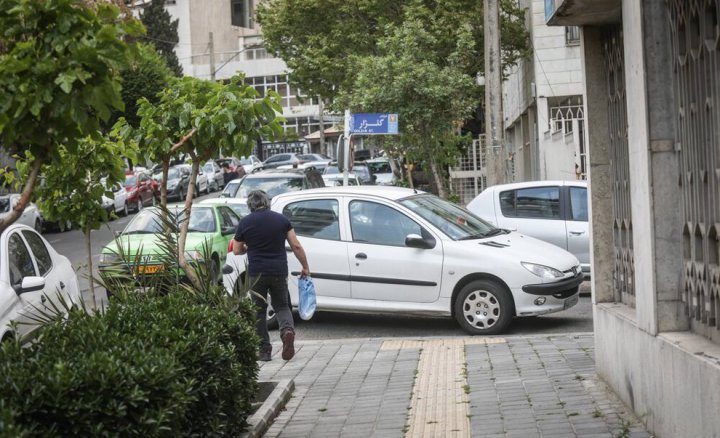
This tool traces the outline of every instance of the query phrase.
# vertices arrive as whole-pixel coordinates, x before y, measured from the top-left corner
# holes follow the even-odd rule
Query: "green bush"
[[[7,342],[0,350],[0,436],[48,437],[53,436],[235,436],[244,429],[257,383],[256,351],[258,342],[254,329],[254,311],[249,301],[224,297],[219,289],[201,295],[179,286],[175,291],[166,295],[127,295],[125,299],[112,301],[105,312],[93,315],[82,311],[73,312],[68,322],[54,322],[43,328],[40,339],[26,347]]]

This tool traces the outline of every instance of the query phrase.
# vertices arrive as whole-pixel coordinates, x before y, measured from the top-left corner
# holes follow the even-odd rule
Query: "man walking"
[[[272,347],[270,343],[266,317],[268,292],[277,316],[283,345],[282,358],[289,361],[294,355],[294,341],[295,335],[293,318],[291,313],[287,283],[288,267],[285,241],[289,244],[295,256],[302,265],[301,277],[310,275],[306,254],[296,235],[290,222],[286,217],[270,209],[270,202],[265,192],[260,189],[248,193],[247,203],[250,213],[240,221],[235,234],[233,244],[233,253],[238,255],[247,253],[248,269],[246,280],[260,297],[253,294],[253,299],[258,309],[256,315],[256,330],[261,339],[259,360],[266,361],[271,360]]]

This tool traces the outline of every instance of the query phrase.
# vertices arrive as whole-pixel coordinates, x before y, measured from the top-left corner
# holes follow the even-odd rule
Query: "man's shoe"
[[[261,347],[259,353],[259,355],[258,360],[263,361],[271,361],[272,348],[270,347]]]
[[[295,334],[293,329],[287,329],[281,337],[283,344],[282,355],[282,359],[287,361],[293,358],[295,353],[294,342]]]

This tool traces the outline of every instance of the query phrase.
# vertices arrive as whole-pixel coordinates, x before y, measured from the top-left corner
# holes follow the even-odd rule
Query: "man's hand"
[[[247,247],[245,243],[233,239],[231,240],[232,244],[232,251],[234,255],[242,255],[246,253],[247,251]]]

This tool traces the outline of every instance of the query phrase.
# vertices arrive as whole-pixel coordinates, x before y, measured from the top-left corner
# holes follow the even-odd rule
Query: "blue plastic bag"
[[[300,277],[298,281],[298,287],[299,301],[298,312],[301,319],[308,320],[312,318],[316,309],[316,296],[314,283],[311,277]]]

